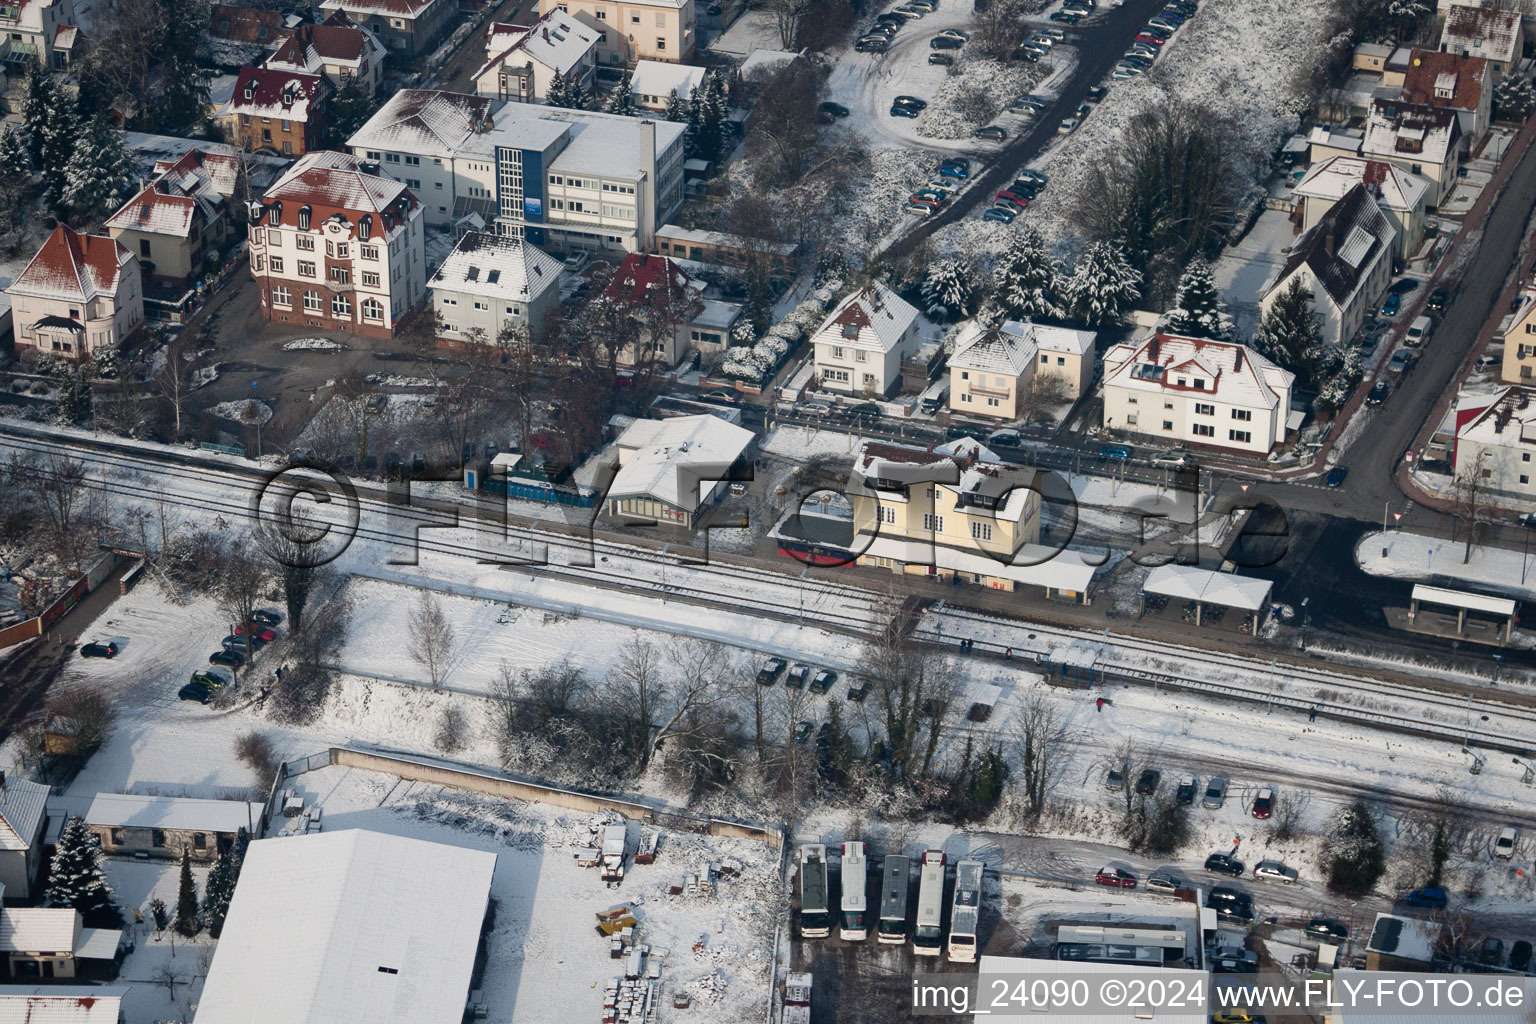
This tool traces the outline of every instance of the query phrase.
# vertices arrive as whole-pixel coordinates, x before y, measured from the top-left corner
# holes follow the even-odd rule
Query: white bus
[[[930,849],[923,852],[916,923],[913,939],[915,955],[938,956],[942,952],[943,942],[942,919],[945,883],[945,856],[942,850]]]
[[[845,940],[861,941],[867,938],[868,928],[866,885],[867,861],[867,844],[863,842],[844,842],[841,847],[842,857],[841,879],[842,883],[840,937]]]
[[[800,849],[801,902],[800,919],[801,934],[803,939],[824,938],[830,934],[831,917],[828,905],[828,872],[825,846],[821,844],[808,844]]]
[[[907,939],[907,912],[910,872],[910,859],[903,855],[888,855],[884,862],[880,918],[878,924],[877,939],[880,944],[904,944]]]
[[[956,878],[947,955],[951,962],[974,962],[977,957],[980,903],[984,866],[982,862],[964,859],[956,864]]]

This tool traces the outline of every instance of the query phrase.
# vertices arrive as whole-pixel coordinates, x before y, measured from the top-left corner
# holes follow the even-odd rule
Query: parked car
[[[178,699],[184,701],[191,700],[206,705],[214,699],[214,689],[205,684],[189,682],[181,687],[178,692]]]
[[[1210,855],[1204,863],[1204,869],[1209,872],[1227,874],[1236,877],[1240,877],[1244,874],[1245,866],[1243,862],[1228,854],[1218,852]]]
[[[1518,839],[1519,830],[1517,826],[1512,825],[1504,828],[1495,841],[1493,849],[1494,856],[1498,858],[1508,860],[1513,857]]]
[[[1015,210],[995,206],[986,209],[982,215],[983,219],[986,220],[1011,224],[1017,215]]]
[[[767,659],[760,667],[757,673],[757,683],[764,685],[772,685],[787,666],[785,659],[775,656]]]
[[[116,641],[95,641],[84,644],[79,651],[81,657],[90,658],[113,658],[120,652],[120,648]]]
[[[220,650],[209,655],[208,663],[234,669],[238,669],[244,665],[246,659],[242,654],[231,650]]]
[[[1209,809],[1218,809],[1223,806],[1228,792],[1229,780],[1224,776],[1213,776],[1209,781],[1202,800],[1202,806]]]
[[[1347,938],[1349,933],[1348,927],[1342,923],[1326,917],[1315,917],[1310,921],[1305,930],[1307,936],[1336,944]]]
[[[1174,449],[1156,456],[1151,460],[1153,467],[1162,468],[1182,469],[1192,464],[1193,460],[1191,455],[1186,449]]]
[[[1235,947],[1228,947],[1216,950],[1211,959],[1211,968],[1216,973],[1257,973],[1259,965],[1259,958],[1256,951]]]
[[[811,691],[820,694],[827,693],[837,678],[837,672],[824,668],[817,671],[811,681],[810,686]]]
[[[1251,925],[1254,919],[1254,913],[1251,907],[1235,904],[1225,903],[1214,907],[1219,920],[1244,927]]]
[[[1198,780],[1195,776],[1187,774],[1181,776],[1176,790],[1175,797],[1177,803],[1185,805],[1192,805],[1198,792]]]
[[[1098,870],[1095,881],[1099,884],[1114,887],[1135,888],[1137,884],[1137,877],[1130,872],[1116,867],[1106,866]]]
[[[785,686],[798,689],[804,688],[809,675],[809,666],[802,663],[795,663],[790,669],[785,680]]]
[[[1531,967],[1533,947],[1531,942],[1526,940],[1518,940],[1512,944],[1508,962],[1509,967],[1513,970],[1526,973]]]
[[[1420,908],[1443,909],[1448,905],[1448,895],[1446,889],[1439,887],[1425,887],[1412,890],[1402,899],[1407,906]]]
[[[252,620],[267,626],[276,626],[281,624],[283,620],[283,615],[275,610],[262,608],[264,609],[256,609],[251,616]]]
[[[1049,20],[1056,22],[1072,25],[1076,24],[1081,20],[1082,15],[1063,10],[1059,10],[1049,15]]]
[[[1390,395],[1390,385],[1385,381],[1378,381],[1371,389],[1366,398],[1366,404],[1373,406],[1382,404]]]
[[[1097,453],[1100,458],[1113,459],[1128,459],[1132,457],[1133,449],[1129,445],[1114,443],[1100,445]]]
[[[923,216],[929,216],[937,211],[937,206],[933,204],[916,201],[908,201],[903,207],[903,212]]]
[[[589,260],[588,254],[583,251],[576,251],[567,255],[564,259],[564,267],[566,271],[573,273],[580,271],[587,263]]]
[[[1425,308],[1427,312],[1438,314],[1443,312],[1449,298],[1448,292],[1443,288],[1437,288],[1430,293],[1427,299]]]
[[[973,137],[988,140],[1001,142],[1006,140],[1007,136],[1006,130],[999,126],[987,126],[977,129],[973,133]]]
[[[1112,790],[1119,790],[1124,788],[1125,784],[1125,778],[1123,772],[1118,768],[1111,768],[1106,772],[1105,781],[1106,788]]]
[[[1066,35],[1062,29],[1054,27],[1049,27],[1041,31],[1042,33],[1057,42],[1065,41]]]
[[[962,40],[946,36],[937,36],[929,40],[930,49],[935,50],[958,50],[962,48],[964,44]]]
[[[1259,790],[1252,803],[1251,812],[1253,817],[1260,820],[1267,819],[1273,814],[1275,795],[1274,791],[1266,786]]]
[[[1028,202],[1028,198],[1019,193],[1015,192],[1010,189],[1004,189],[995,194],[994,201],[1006,201],[1022,207],[1027,206]]]
[[[1135,789],[1138,794],[1145,796],[1151,796],[1155,794],[1160,784],[1161,778],[1161,772],[1156,769],[1149,768],[1141,771],[1137,780]]]
[[[1404,374],[1412,368],[1416,360],[1412,351],[1406,348],[1400,348],[1394,352],[1389,361],[1388,366],[1389,372]]]
[[[1389,293],[1381,308],[1380,315],[1388,318],[1396,316],[1399,312],[1401,308],[1401,295],[1397,293]]]
[[[856,41],[854,48],[856,52],[883,53],[888,51],[890,43],[886,37],[878,35],[863,37]]]
[[[969,34],[962,30],[951,28],[939,32],[938,36],[944,38],[950,38],[966,42],[969,38]]]
[[[794,741],[798,744],[803,744],[810,737],[815,725],[811,722],[802,720],[797,723],[794,729]]]
[[[946,162],[940,169],[940,174],[945,177],[960,179],[964,179],[969,177],[969,169],[953,162]]]
[[[1388,290],[1390,294],[1407,294],[1415,290],[1419,287],[1420,283],[1419,279],[1408,277],[1404,277],[1399,279],[1390,286]]]
[[[866,699],[868,692],[868,683],[862,680],[850,680],[848,691],[848,699],[855,702],[861,703]]]
[[[1165,37],[1153,34],[1149,30],[1145,29],[1134,38],[1139,42],[1149,42],[1157,46],[1162,46],[1165,41]]]
[[[838,119],[847,118],[852,113],[846,106],[830,101],[825,101],[820,104],[820,110],[825,114]]]
[[[918,108],[894,102],[889,111],[890,116],[912,119],[915,119],[921,116],[921,110]]]
[[[1264,860],[1256,864],[1253,870],[1254,879],[1270,881],[1279,881],[1287,883],[1295,883],[1299,877],[1298,871],[1277,860]]]
[[[218,689],[228,685],[232,685],[233,679],[224,668],[212,667],[208,669],[196,671],[189,677],[189,683],[207,686],[211,689]]]
[[[1096,104],[1102,101],[1108,93],[1108,88],[1101,84],[1092,87],[1087,91],[1086,98],[1086,102]]]
[[[955,62],[955,58],[951,55],[939,52],[931,52],[927,59],[928,64],[948,67],[953,66]]]
[[[1335,466],[1329,470],[1324,479],[1326,487],[1335,488],[1340,487],[1347,478],[1349,471],[1347,467],[1339,466]]]
[[[1413,320],[1404,337],[1404,344],[1415,347],[1422,345],[1428,338],[1433,329],[1434,323],[1433,318],[1427,315],[1421,315]]]
[[[231,635],[221,640],[221,646],[226,650],[233,650],[249,658],[253,650],[260,650],[266,643],[259,638],[242,635]]]
[[[1502,940],[1496,937],[1486,937],[1479,950],[1478,957],[1479,962],[1485,966],[1498,966],[1502,964],[1504,959],[1504,944]]]
[[[1042,189],[1049,183],[1050,179],[1046,173],[1032,168],[1024,168],[1015,173],[1018,179],[1037,183]]]
[[[1061,121],[1058,126],[1057,133],[1063,135],[1070,134],[1076,130],[1080,122],[1075,118],[1066,118]]]
[[[1207,896],[1207,906],[1214,907],[1221,905],[1231,905],[1252,908],[1252,895],[1244,890],[1223,884],[1212,887]]]
[[[276,630],[253,621],[234,627],[236,635],[248,634],[253,638],[265,643],[274,642],[277,638]]]
[[[1159,869],[1147,878],[1144,886],[1147,891],[1172,894],[1183,888],[1189,888],[1186,880],[1169,869]]]

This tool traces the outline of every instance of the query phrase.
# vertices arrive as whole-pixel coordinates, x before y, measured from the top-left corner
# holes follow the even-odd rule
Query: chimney
[[[1154,335],[1151,340],[1149,353],[1151,362],[1155,363],[1158,360],[1160,351],[1160,335]]]
[[[1243,367],[1243,349],[1239,346],[1236,350],[1235,359],[1234,370],[1240,372]]]

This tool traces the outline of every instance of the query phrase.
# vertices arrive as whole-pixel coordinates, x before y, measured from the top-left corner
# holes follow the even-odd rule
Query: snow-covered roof
[[[174,166],[188,161],[179,169],[206,176],[217,194],[227,199],[233,196],[240,167],[244,165],[251,188],[258,193],[265,189],[291,161],[276,155],[260,153],[241,153],[236,147],[221,143],[128,131],[124,136],[124,148],[132,153],[136,161],[154,177],[158,177]]]
[[[115,957],[122,941],[122,931],[118,929],[82,928],[77,939],[77,943],[74,953],[77,958],[86,959],[110,960]]]
[[[1517,607],[1515,599],[1494,597],[1420,584],[1416,584],[1411,593],[1411,599],[1415,602],[1425,602],[1493,614],[1508,617],[1514,615]]]
[[[1378,913],[1372,926],[1366,945],[1367,952],[1375,952],[1428,964],[1435,958],[1444,926],[1441,922],[1427,921],[1385,913]]]
[[[188,194],[174,180],[163,178],[146,187],[105,221],[107,229],[128,230],[187,238],[200,210],[206,221],[211,220],[216,211],[213,202],[197,194]]]
[[[118,1024],[122,1013],[121,1003],[128,990],[125,986],[65,985],[48,985],[26,986],[8,985],[0,989],[0,1024]]]
[[[1377,260],[1388,258],[1396,232],[1362,183],[1357,183],[1329,208],[1319,220],[1298,239],[1264,292],[1268,294],[1281,287],[1305,264],[1333,302],[1341,308],[1347,308],[1362,283],[1370,279],[1372,268]]]
[[[1406,159],[1425,164],[1442,164],[1455,149],[1461,136],[1457,114],[1453,109],[1409,102],[1377,99],[1373,101],[1359,152],[1364,156]]]
[[[0,851],[22,851],[28,849],[36,836],[45,813],[50,787],[26,780],[11,780],[0,791]]]
[[[479,232],[467,232],[459,241],[429,282],[430,287],[521,302],[531,302],[549,288],[558,286],[563,267],[561,262],[524,239]]]
[[[0,952],[74,952],[80,929],[80,916],[73,907],[0,907]]]
[[[866,556],[890,558],[911,564],[931,564],[939,569],[968,574],[978,574],[1008,579],[1016,584],[1083,593],[1089,589],[1096,567],[1086,562],[1079,552],[1034,544],[1023,544],[1011,557],[1010,561],[976,550],[963,549],[933,543],[931,539],[903,539],[893,535],[875,534],[862,552]]]
[[[94,797],[82,818],[90,826],[152,828],[234,834],[241,828],[250,828],[262,818],[263,806],[260,802],[103,793]]]
[[[741,317],[743,309],[741,304],[705,298],[701,303],[701,311],[691,322],[694,326],[724,330],[731,328]]]
[[[455,156],[472,136],[482,134],[494,111],[495,101],[481,96],[435,90],[404,89],[395,93],[346,142],[349,147],[447,157]]]
[[[1008,320],[990,330],[977,320],[972,320],[962,329],[955,342],[954,352],[949,361],[950,367],[999,374],[1022,375],[1033,365],[1039,350],[1079,355],[1091,350],[1095,337],[1094,332],[1036,324],[1032,322]]]
[[[366,59],[376,61],[382,60],[386,52],[383,46],[371,33],[355,24],[344,11],[336,11],[322,24],[301,26],[264,62],[266,66],[320,75],[327,64],[360,67]]]
[[[275,68],[243,67],[238,74],[235,89],[229,100],[220,110],[220,116],[244,115],[302,122],[309,121],[312,104],[318,99],[323,80],[320,76]]]
[[[1116,344],[1104,356],[1104,386],[1151,392],[1169,392],[1209,398],[1241,408],[1274,409],[1281,401],[1278,391],[1289,391],[1295,376],[1252,349],[1240,344],[1156,333],[1137,342]]]
[[[686,125],[658,119],[641,120],[634,117],[560,108],[532,107],[549,120],[572,122],[569,143],[552,162],[551,171],[628,178],[643,169],[648,173],[643,126],[649,124],[655,127],[655,154],[658,160],[686,132]]]
[[[639,60],[633,69],[631,83],[633,92],[644,101],[649,96],[656,102],[665,102],[673,90],[685,101],[690,98],[694,89],[700,85],[707,73],[705,68],[689,65],[651,60]]]
[[[749,79],[755,73],[775,70],[799,58],[800,54],[795,51],[759,48],[753,50],[741,64],[740,73],[743,79]]]
[[[1519,385],[1512,385],[1505,388],[1480,412],[1464,423],[1457,432],[1457,441],[1468,441],[1483,445],[1530,448],[1536,446],[1536,388]]]
[[[982,460],[983,453],[991,455],[983,446],[946,446],[942,449],[866,440],[861,446],[855,464],[849,494],[876,495],[883,501],[907,502],[903,489],[917,483],[936,486],[963,496],[971,514],[990,516],[1000,520],[1019,522],[1030,507],[1038,472],[1035,468]],[[936,471],[930,467],[943,463],[951,464]]]
[[[81,234],[61,223],[50,235],[27,266],[7,290],[14,295],[84,302],[102,296],[115,296],[121,283],[122,268],[136,258],[128,249],[110,237]]]
[[[372,831],[348,830],[254,841],[249,848],[197,1010],[197,1024],[333,1024],[338,1021],[408,1021],[414,1024],[459,1024],[463,1017],[496,860],[493,853]]]
[[[1517,61],[1520,57],[1521,15],[1517,12],[1470,6],[1457,3],[1446,8],[1440,46],[1443,51],[1478,57],[1501,62]]]
[[[1298,196],[1330,201],[1338,201],[1356,185],[1364,183],[1373,194],[1378,204],[1390,210],[1408,212],[1418,208],[1428,188],[1427,180],[1392,163],[1347,156],[1335,156],[1312,166],[1293,191]]]
[[[1152,568],[1142,586],[1143,592],[1161,595],[1180,600],[1193,600],[1208,604],[1254,611],[1260,610],[1268,599],[1272,586],[1270,581],[1213,571],[1187,565],[1167,564]]]
[[[510,26],[494,25],[488,34],[488,48],[496,44],[500,48],[489,53],[487,61],[472,77],[476,79],[494,67],[529,60],[536,62],[556,73],[564,75],[580,64],[589,61],[589,56],[597,45],[600,33],[588,27],[560,8],[555,7],[526,29],[507,31]]]
[[[724,248],[751,249],[770,252],[782,256],[792,256],[799,248],[793,243],[773,242],[726,232],[686,228],[673,224],[668,224],[656,229],[657,240],[690,242]]]
[[[320,9],[328,11],[341,10],[351,14],[389,18],[414,19],[420,16],[435,4],[446,0],[321,0]]]
[[[353,222],[355,229],[364,215],[376,215],[382,235],[386,236],[403,225],[410,210],[417,206],[416,198],[403,183],[363,172],[355,159],[349,155],[325,151],[315,151],[300,158],[268,191],[263,199],[264,223],[269,223],[273,206],[279,209],[279,224],[297,226],[300,209],[309,208],[311,229],[317,230],[324,221],[338,213]]]
[[[638,419],[617,439],[621,465],[608,492],[608,498],[651,497],[683,510],[695,511],[718,485],[722,471],[739,459],[755,439],[753,432],[708,414],[654,420]]]
[[[824,322],[814,337],[815,342],[835,342],[853,347],[889,352],[897,346],[919,315],[918,310],[878,280],[847,296]]]
[[[678,262],[668,257],[643,253],[629,253],[623,260],[614,274],[605,292],[607,298],[628,306],[651,305],[665,306],[675,302],[686,301],[690,290],[697,290],[696,282],[679,266]]]

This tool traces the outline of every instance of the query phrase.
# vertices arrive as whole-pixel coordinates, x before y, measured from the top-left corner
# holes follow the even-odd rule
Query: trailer
[[[811,1024],[811,996],[813,979],[810,973],[790,973],[785,977],[784,1008],[780,1024]]]
[[[604,827],[603,835],[601,877],[611,887],[617,886],[623,879],[625,872],[625,860],[627,841],[627,828],[623,823]]]
[[[867,864],[867,844],[860,841],[842,843],[842,882],[840,938],[851,941],[862,941],[868,937],[868,923],[866,886]]]
[[[984,873],[984,863],[973,860],[962,860],[956,866],[956,879],[947,956],[950,961],[970,963],[976,961],[981,891]]]
[[[945,886],[945,855],[942,850],[930,849],[923,852],[916,923],[913,938],[914,954],[922,956],[938,956],[942,952],[943,944],[942,918]]]
[[[878,942],[884,944],[905,944],[907,937],[907,913],[910,873],[910,857],[892,854],[885,857],[882,886],[881,908],[877,934]]]
[[[802,939],[827,938],[830,933],[831,916],[828,904],[828,868],[826,858],[826,847],[821,844],[808,844],[800,849],[801,904],[800,917],[801,935]]]

